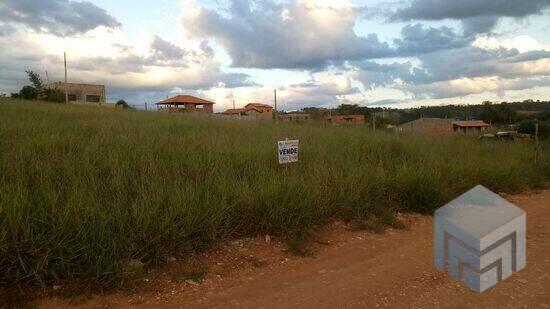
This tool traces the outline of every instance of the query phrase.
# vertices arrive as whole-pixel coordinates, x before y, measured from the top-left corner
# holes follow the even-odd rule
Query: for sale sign
[[[280,164],[284,164],[289,163],[298,162],[299,144],[299,140],[287,140],[285,141],[279,141],[278,144],[278,150],[279,156],[278,154],[279,162]]]

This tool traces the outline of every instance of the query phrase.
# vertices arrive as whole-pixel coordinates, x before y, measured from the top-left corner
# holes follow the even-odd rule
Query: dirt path
[[[315,257],[297,257],[283,251],[276,240],[267,243],[263,238],[236,241],[201,257],[202,261],[209,266],[209,273],[199,286],[193,281],[177,280],[177,274],[182,262],[175,262],[167,269],[150,273],[134,293],[118,293],[102,296],[63,298],[54,296],[36,303],[37,307],[48,308],[78,307],[84,308],[317,308],[550,308],[550,190],[539,193],[510,196],[506,197],[527,211],[527,268],[484,293],[479,295],[441,273],[432,266],[432,217],[409,216],[410,230],[390,230],[382,234],[374,234],[362,231],[352,231],[343,224],[335,224],[318,232]]]

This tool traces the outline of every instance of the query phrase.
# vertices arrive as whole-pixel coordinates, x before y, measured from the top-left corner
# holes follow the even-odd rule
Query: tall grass
[[[35,103],[0,103],[0,287],[18,282],[39,283],[69,279],[94,281],[104,286],[124,280],[127,261],[138,259],[147,263],[159,261],[169,255],[185,254],[203,248],[213,241],[235,236],[270,233],[298,239],[315,225],[335,219],[387,221],[388,213],[396,210],[428,213],[465,190],[480,183],[496,191],[516,191],[526,187],[540,186],[550,175],[549,152],[543,152],[542,166],[533,166],[533,146],[527,142],[482,142],[466,136],[446,137],[403,136],[385,132],[374,133],[365,127],[335,127],[318,124],[282,124],[228,121],[175,114],[152,113]],[[301,139],[300,163],[279,167],[276,156],[276,142],[287,137]]]

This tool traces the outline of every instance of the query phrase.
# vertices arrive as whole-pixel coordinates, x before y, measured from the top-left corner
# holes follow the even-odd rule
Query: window
[[[76,101],[77,99],[77,98],[76,94],[68,94],[68,100],[71,101]]]
[[[100,102],[100,96],[98,95],[86,95],[86,102],[96,102],[94,103]]]

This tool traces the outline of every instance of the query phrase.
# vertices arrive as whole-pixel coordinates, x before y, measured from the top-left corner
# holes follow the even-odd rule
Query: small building
[[[412,132],[426,134],[449,134],[453,132],[453,119],[431,118],[421,118],[416,120],[400,125],[395,129],[399,132]]]
[[[311,120],[311,115],[306,113],[300,112],[288,112],[290,113],[282,114],[278,115],[278,118],[283,122],[302,122]]]
[[[223,115],[237,117],[245,117],[248,119],[252,119],[273,120],[273,107],[269,105],[261,103],[249,103],[243,108],[233,109],[229,109],[224,112],[223,111]]]
[[[334,115],[324,118],[329,122],[335,124],[343,124],[341,123],[348,124],[364,124],[365,122],[365,116],[363,115]]]
[[[81,103],[88,103],[101,104],[106,102],[106,93],[105,86],[103,85],[87,84],[75,83],[53,82],[55,83],[46,84],[43,88],[50,89],[56,89],[63,92],[67,91],[68,97],[68,102]]]
[[[208,101],[203,99],[188,95],[179,95],[160,102],[156,103],[159,111],[187,112],[209,113],[209,114],[213,113],[214,102]]]
[[[457,132],[470,133],[479,133],[489,127],[489,126],[491,126],[483,121],[472,120],[474,121],[455,121],[452,123],[453,127],[453,131]]]

